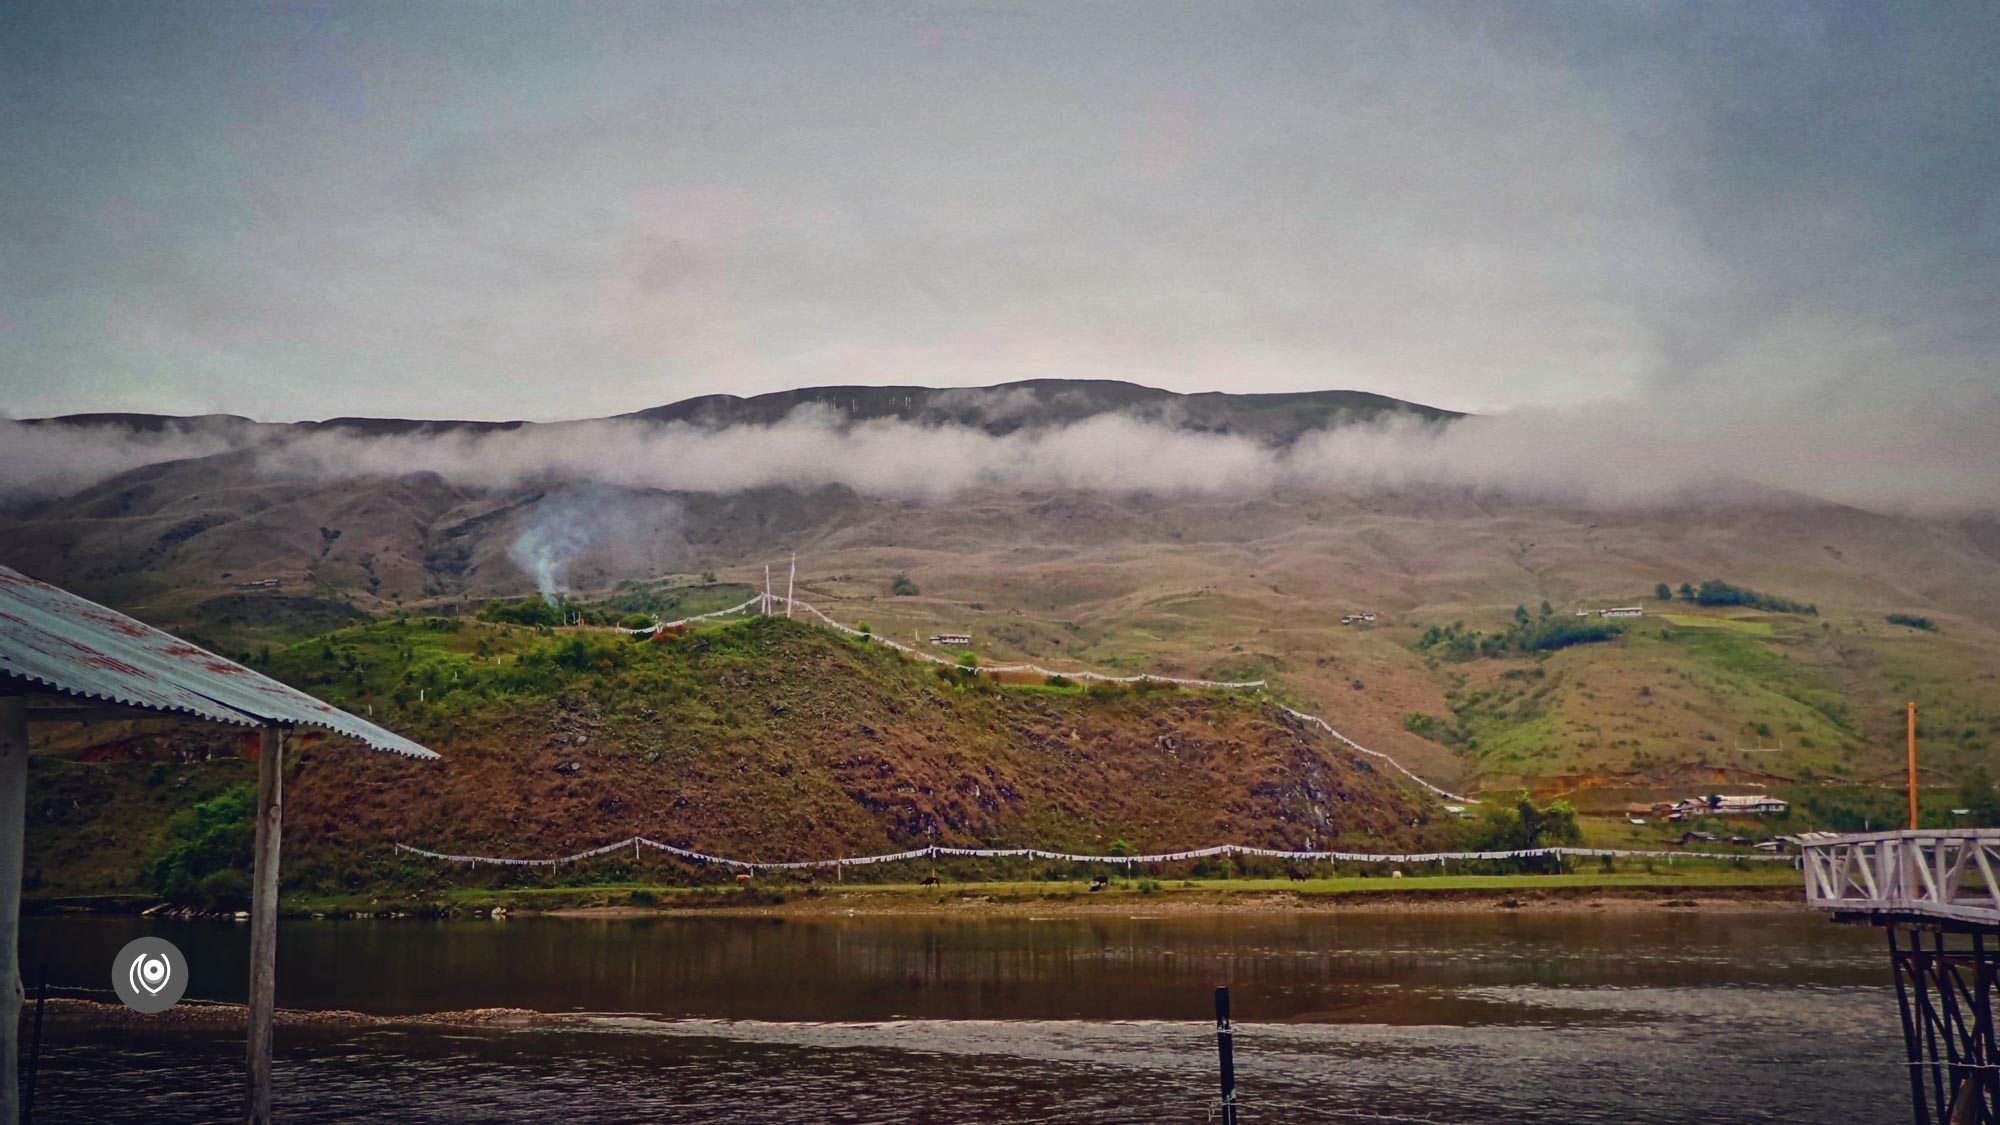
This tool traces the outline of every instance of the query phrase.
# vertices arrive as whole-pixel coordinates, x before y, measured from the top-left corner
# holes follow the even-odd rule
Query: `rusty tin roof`
[[[422,758],[436,758],[435,751],[165,632],[0,565],[0,670],[72,695],[251,726],[308,725],[351,736],[376,749]]]

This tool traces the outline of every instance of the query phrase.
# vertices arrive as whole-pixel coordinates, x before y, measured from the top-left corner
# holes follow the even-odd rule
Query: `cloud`
[[[549,5],[126,9],[50,2],[0,6],[1,117],[0,208],[0,398],[19,411],[230,409],[278,419],[354,415],[569,418],[616,413],[701,394],[841,383],[978,385],[1035,376],[1133,378],[1188,391],[1358,387],[1472,411],[1565,403],[1733,378],[1731,357],[1795,327],[1832,361],[1763,366],[1756,379],[1798,387],[1883,347],[1904,359],[1996,354],[2000,114],[1994,114],[2000,5],[1552,5],[1502,2],[1477,5],[1185,5],[1161,19],[1149,4],[613,6],[580,21]]]
[[[246,453],[250,471],[268,478],[381,478],[423,472],[486,490],[577,485],[692,493],[840,486],[871,496],[940,499],[974,490],[1032,491],[1087,490],[1174,495],[1250,495],[1273,489],[1325,489],[1351,493],[1433,488],[1594,507],[1677,504],[1775,489],[1873,509],[1938,514],[2000,511],[2000,390],[1976,378],[1913,395],[1863,378],[1806,394],[1695,392],[1630,396],[1566,410],[1530,410],[1433,424],[1403,415],[1309,432],[1288,446],[1178,428],[1157,419],[1108,414],[997,435],[967,425],[848,420],[826,406],[803,406],[776,423],[722,427],[615,420],[525,426],[506,431],[364,437],[344,430],[264,428],[134,439],[103,429],[0,425],[0,490],[17,495],[56,495],[147,462],[230,451]],[[588,543],[618,521],[597,511],[587,488],[552,509],[550,526],[523,528],[516,559],[554,588],[560,571],[535,562]]]

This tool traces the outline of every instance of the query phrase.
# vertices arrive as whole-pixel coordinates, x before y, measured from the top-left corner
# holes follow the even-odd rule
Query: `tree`
[[[1670,586],[1666,582],[1662,582],[1656,585],[1655,592],[1656,599],[1662,601],[1671,601],[1673,597],[1673,592]]]
[[[1696,601],[1696,593],[1693,587],[1687,582],[1683,582],[1679,587],[1679,594],[1682,600],[1691,603]]]
[[[1527,608],[1523,605],[1517,605],[1514,611],[1514,619],[1518,624],[1525,625],[1529,623],[1531,619]]]
[[[168,846],[151,870],[155,891],[174,902],[192,904],[212,909],[239,909],[249,904],[251,848],[255,833],[255,786],[241,785],[226,790],[177,813],[168,821]]]
[[[1485,806],[1467,841],[1472,850],[1528,850],[1557,846],[1573,846],[1581,841],[1581,831],[1577,823],[1575,808],[1560,800],[1539,808],[1525,796],[1512,807],[1497,803]]]
[[[959,653],[956,663],[961,670],[970,671],[976,670],[979,664],[978,658],[974,652],[968,650]]]
[[[897,574],[892,580],[889,591],[896,596],[915,596],[920,593],[919,588],[906,574]]]
[[[1546,599],[1541,602],[1539,609],[1540,618],[1547,619],[1553,615],[1553,609],[1551,603]]]
[[[1992,778],[1984,766],[1976,767],[1967,775],[1960,792],[1960,804],[1969,810],[1965,819],[1972,827],[2000,827],[2000,799],[1996,799]]]
[[[701,580],[704,584],[713,585],[717,583],[717,576],[713,570],[704,570],[701,574]]]

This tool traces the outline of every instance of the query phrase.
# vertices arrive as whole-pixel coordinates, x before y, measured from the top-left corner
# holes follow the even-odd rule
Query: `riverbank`
[[[626,883],[546,888],[459,888],[434,896],[285,896],[282,913],[291,918],[504,916],[619,917],[707,915],[765,916],[950,915],[1030,916],[1081,913],[1280,913],[1310,911],[1375,912],[1701,909],[1719,911],[1803,909],[1801,882],[1795,870],[1713,868],[1670,872],[1308,879],[1114,880],[1095,890],[1085,882],[823,883],[754,882],[740,886],[683,887]],[[22,906],[29,913],[151,913],[179,917],[243,919],[241,912],[182,911],[140,896],[30,897]]]
[[[287,902],[291,912],[407,912],[619,917],[727,914],[788,917],[878,915],[1031,916],[1080,913],[1283,913],[1304,911],[1391,912],[1490,910],[1639,910],[1662,909],[1749,910],[1802,909],[1802,888],[1795,871],[1714,869],[1671,873],[1586,873],[1555,875],[1443,876],[1409,878],[1114,880],[1095,891],[1082,882],[992,882],[932,884],[752,884],[727,889],[617,885],[509,890],[460,889],[427,903]]]

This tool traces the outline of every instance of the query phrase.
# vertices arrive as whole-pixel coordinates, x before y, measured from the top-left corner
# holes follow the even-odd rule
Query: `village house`
[[[1626,606],[1603,609],[1599,611],[1599,616],[1606,618],[1635,618],[1643,616],[1644,611],[1642,607],[1634,606]]]
[[[970,634],[948,633],[933,635],[930,639],[930,643],[934,645],[957,647],[969,647],[972,643],[972,638]]]
[[[1719,795],[1689,798],[1675,804],[1674,811],[1681,818],[1706,815],[1713,816],[1759,816],[1784,814],[1789,808],[1787,801],[1763,794],[1748,795]]]

